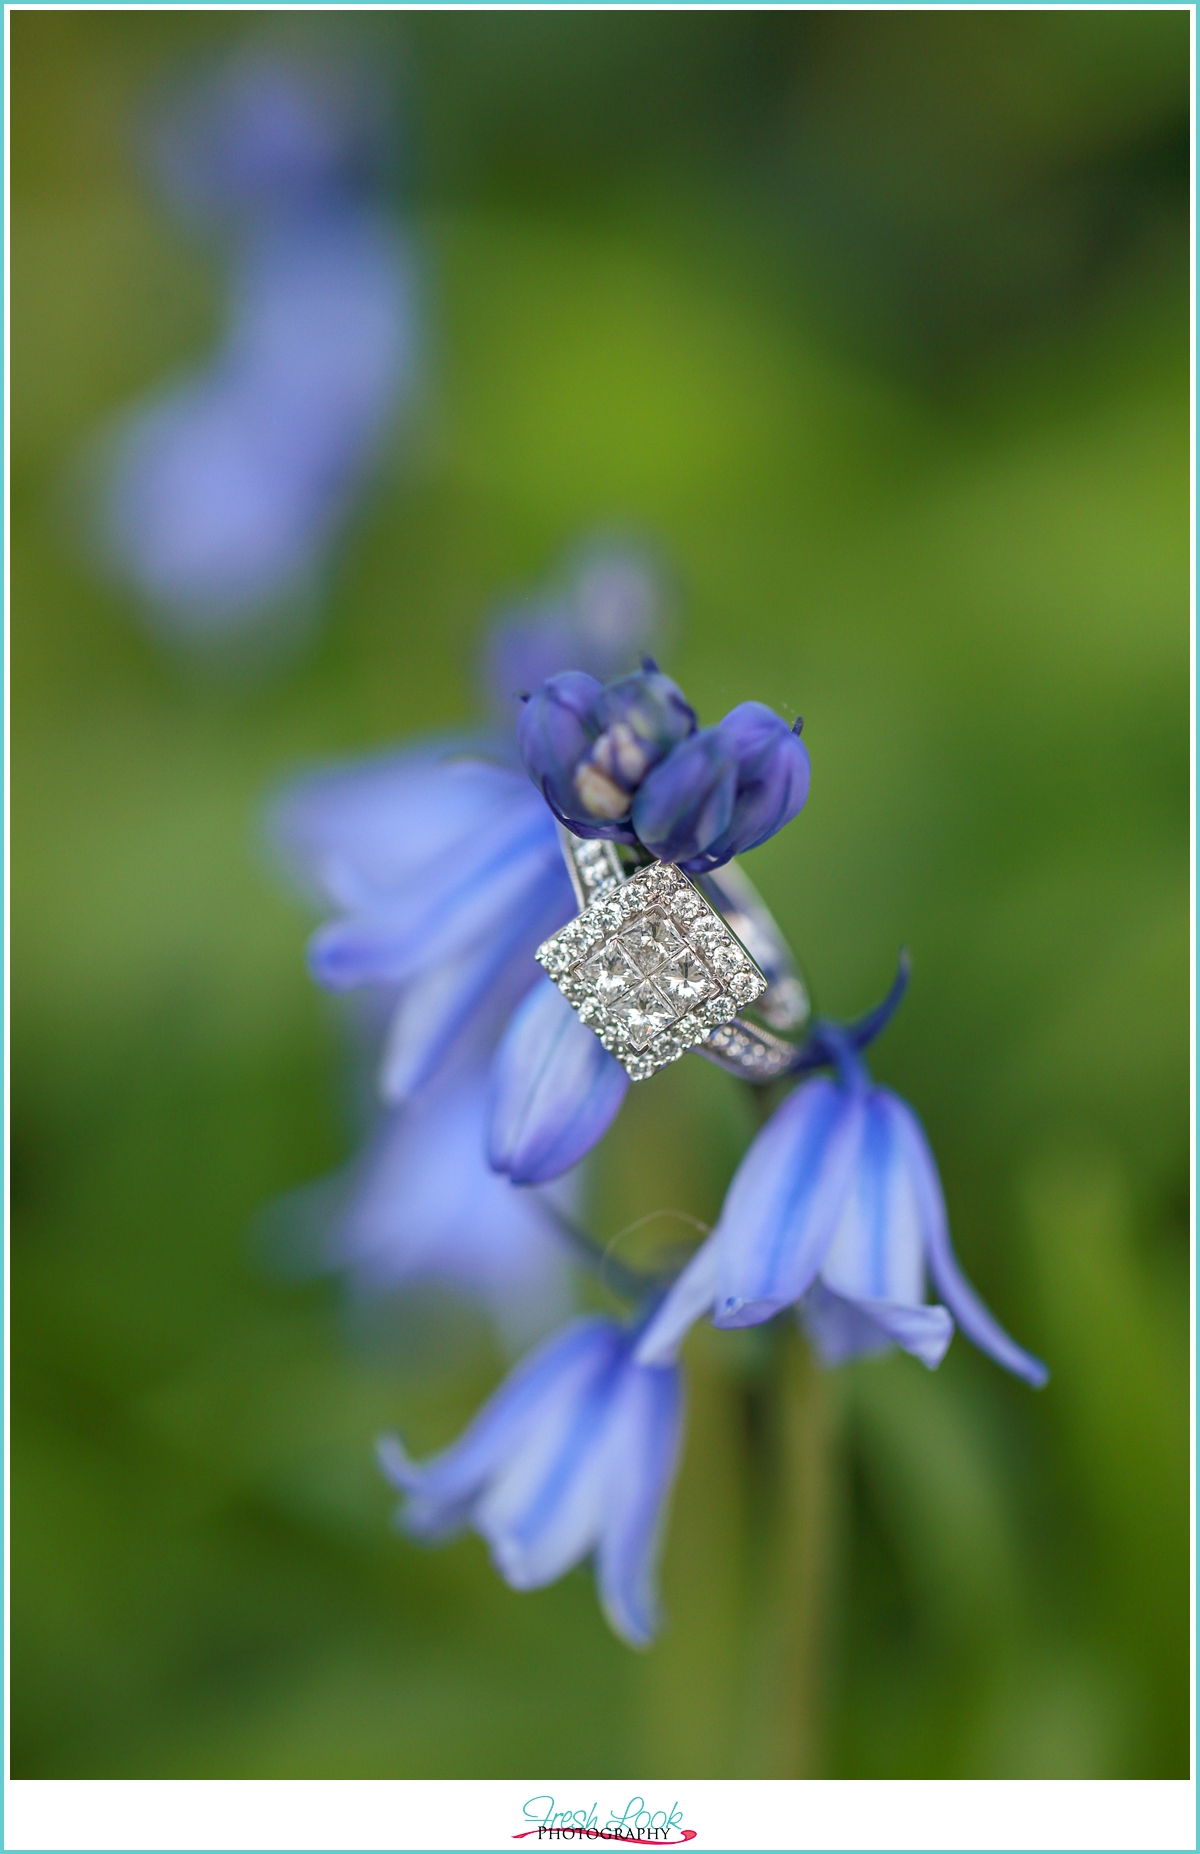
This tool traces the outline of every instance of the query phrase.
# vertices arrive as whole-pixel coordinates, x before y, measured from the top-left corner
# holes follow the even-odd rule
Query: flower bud
[[[797,814],[807,798],[810,775],[809,756],[797,734],[769,708],[755,701],[740,704],[714,727],[700,731],[681,743],[646,778],[633,801],[632,822],[639,841],[658,858],[678,864],[691,873],[703,873],[764,842]]]
[[[518,723],[518,742],[526,768],[560,820],[579,836],[636,842],[630,818],[633,799],[645,776],[696,729],[696,717],[677,686],[647,658],[643,669],[604,688],[592,678],[573,672],[551,678],[527,701]]]
[[[599,729],[594,712],[604,687],[596,678],[579,671],[565,671],[546,680],[525,702],[517,718],[518,747],[526,769],[557,817],[567,823],[574,800],[574,770],[590,748]]]

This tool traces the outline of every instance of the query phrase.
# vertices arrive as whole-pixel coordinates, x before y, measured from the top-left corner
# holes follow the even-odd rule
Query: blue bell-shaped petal
[[[417,385],[421,347],[419,262],[382,196],[389,160],[391,106],[376,72],[327,48],[319,60],[263,51],[238,56],[222,71],[168,100],[155,140],[153,161],[174,208],[216,234],[228,257],[224,338],[207,363],[126,410],[98,438],[94,457],[97,566],[134,590],[152,627],[202,649],[256,636],[258,649],[302,639],[317,615],[332,548],[389,443],[397,412]]]
[[[565,822],[579,806],[574,787],[574,771],[588,752],[600,728],[595,714],[604,687],[597,679],[580,671],[564,671],[541,684],[526,700],[517,718],[517,745],[527,772],[556,816]]]
[[[806,801],[810,780],[809,755],[797,733],[770,709],[758,702],[746,702],[733,709],[721,722],[686,739],[645,778],[633,804],[632,821],[639,841],[660,860],[675,862],[692,873],[704,873],[769,839],[798,813]]]
[[[944,1203],[932,1156],[915,1114],[889,1090],[873,1087],[857,1059],[844,1082],[820,1077],[797,1088],[757,1136],[734,1176],[718,1225],[671,1288],[642,1336],[636,1356],[646,1365],[672,1360],[691,1323],[710,1307],[719,1328],[758,1324],[793,1304],[827,1364],[898,1343],[933,1369],[945,1353],[956,1319],[971,1340],[1007,1369],[1039,1387],[1048,1377],[1045,1365],[1011,1341],[964,1280],[950,1245]],[[941,1307],[925,1303],[926,1271],[947,1304]]]
[[[822,1263],[819,1276],[800,1301],[801,1318],[822,1358],[832,1364],[897,1343],[932,1368],[939,1364],[952,1338],[953,1322],[945,1308],[925,1305],[926,1265],[924,1218],[916,1180],[903,1142],[898,1117],[904,1106],[887,1089],[877,1088],[866,1095],[859,1153],[834,1236]]]
[[[552,980],[542,977],[516,1013],[494,1058],[488,1156],[494,1170],[507,1174],[514,1184],[541,1184],[559,1176],[584,1156],[601,1139],[618,1112],[630,1082],[626,1071],[579,1018]]]
[[[655,1568],[663,1509],[677,1467],[682,1425],[681,1384],[675,1368],[641,1368],[632,1358],[632,1336],[610,1320],[592,1316],[575,1322],[532,1353],[498,1390],[457,1443],[424,1464],[414,1463],[395,1437],[380,1443],[379,1460],[388,1477],[407,1497],[399,1522],[416,1537],[436,1541],[470,1525],[487,1541],[498,1572],[517,1590],[544,1587],[594,1551],[602,1604],[614,1631],[633,1646],[647,1646],[656,1628]]]
[[[449,1054],[481,1028],[489,1025],[493,1036],[529,987],[530,950],[543,939],[542,925],[561,919],[559,871],[551,868],[521,896],[522,908],[499,926],[491,939],[485,938],[452,958],[435,958],[402,987],[383,1050],[379,1087],[385,1101],[400,1103],[413,1097],[441,1068]]]
[[[320,56],[281,55],[265,46],[245,51],[192,90],[172,96],[160,113],[150,150],[161,186],[182,214],[206,222],[252,212],[277,212],[282,207],[356,197],[379,186],[392,163],[391,107],[387,93],[367,64],[343,58],[328,44]]]
[[[714,1323],[724,1329],[758,1324],[797,1300],[816,1276],[837,1230],[860,1158],[865,1105],[862,1096],[822,1076],[797,1088],[760,1132],[735,1175],[714,1234],[718,1249]]]
[[[1006,1369],[1040,1389],[1049,1379],[1049,1370],[1043,1362],[1016,1344],[990,1313],[963,1274],[951,1244],[944,1198],[934,1159],[921,1124],[909,1106],[895,1096],[889,1096],[895,1138],[914,1189],[920,1217],[925,1255],[932,1281],[959,1327],[974,1344]]]

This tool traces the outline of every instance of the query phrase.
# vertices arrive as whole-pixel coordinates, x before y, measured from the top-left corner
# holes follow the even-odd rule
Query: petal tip
[[[653,1369],[673,1365],[676,1360],[682,1336],[658,1334],[650,1329],[638,1343],[633,1353],[633,1362],[640,1367]]]
[[[659,1628],[659,1618],[632,1613],[611,1603],[602,1603],[603,1614],[614,1634],[628,1647],[638,1652],[645,1652],[652,1647]]]
[[[419,1471],[407,1453],[399,1437],[389,1432],[379,1437],[375,1444],[375,1456],[378,1465],[387,1479],[402,1492],[410,1493],[414,1490]]]
[[[764,1323],[790,1303],[779,1299],[743,1300],[733,1296],[728,1296],[718,1302],[712,1321],[713,1326],[721,1330],[735,1330]]]

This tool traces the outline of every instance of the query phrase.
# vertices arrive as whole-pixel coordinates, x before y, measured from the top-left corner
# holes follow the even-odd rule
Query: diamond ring
[[[672,863],[625,864],[613,843],[581,839],[560,825],[563,853],[582,912],[539,947],[535,956],[580,1017],[635,1081],[644,1079],[692,1049],[745,1079],[764,1083],[786,1072],[796,1054],[796,1044],[773,1032],[798,1030],[810,1015],[807,995],[784,938],[749,880],[731,864],[695,883]],[[762,1028],[740,1016],[750,1005],[775,1029]]]

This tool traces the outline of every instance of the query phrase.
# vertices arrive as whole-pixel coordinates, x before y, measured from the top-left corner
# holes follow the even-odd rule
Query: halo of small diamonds
[[[766,979],[696,887],[672,864],[654,864],[596,899],[582,914],[539,947],[536,958],[579,1014],[635,1080],[643,1079],[707,1039],[766,989]]]

